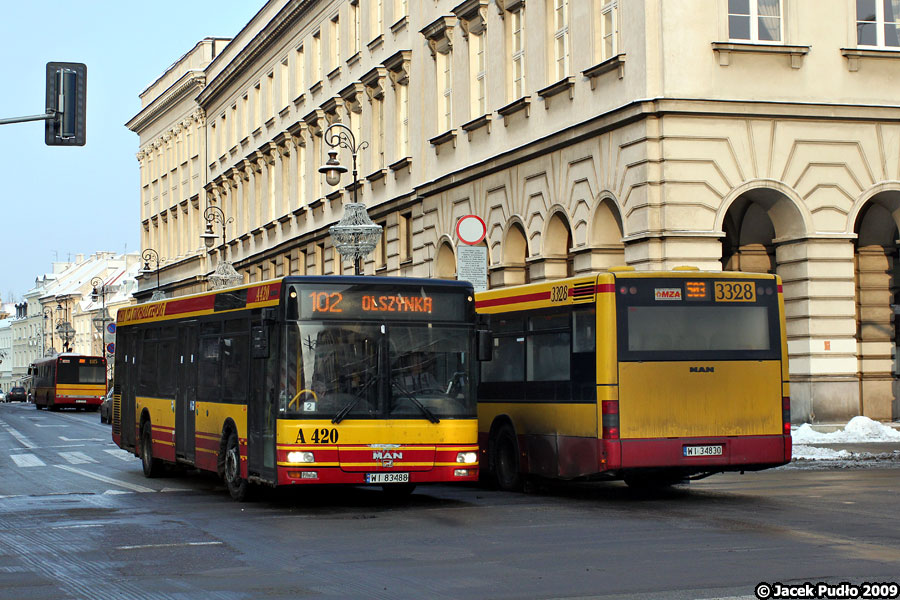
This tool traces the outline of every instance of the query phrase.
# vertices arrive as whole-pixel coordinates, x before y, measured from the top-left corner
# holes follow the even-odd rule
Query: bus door
[[[181,458],[192,463],[195,461],[195,410],[198,362],[198,335],[196,323],[189,323],[179,329],[176,368],[176,390],[175,427],[176,431],[175,450],[176,457]]]
[[[279,352],[280,328],[275,325],[275,321],[266,320],[251,327],[250,388],[248,402],[248,475],[254,475],[273,483],[277,482],[276,465],[276,432],[277,402],[279,383],[278,378],[279,370],[278,366]]]
[[[120,388],[114,392],[121,394],[119,420],[117,424],[113,413],[113,433],[116,433],[115,429],[118,425],[121,438],[120,447],[131,449],[136,448],[135,397],[137,384],[136,355],[143,332],[133,327],[132,328],[122,329],[117,332],[117,361],[124,360],[123,364],[116,364],[115,385]],[[119,356],[125,356],[121,360]]]

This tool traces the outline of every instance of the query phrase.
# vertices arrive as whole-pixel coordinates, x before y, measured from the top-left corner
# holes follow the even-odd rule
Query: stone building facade
[[[839,0],[823,5],[795,0],[443,0],[269,0],[233,40],[206,39],[142,94],[143,110],[128,125],[140,135],[142,244],[165,248],[164,287],[171,295],[197,291],[219,260],[230,260],[248,282],[290,274],[348,274],[327,233],[354,192],[349,180],[331,190],[317,170],[326,160],[323,134],[331,123],[344,122],[367,147],[359,153],[359,196],[374,221],[384,226],[383,241],[365,261],[366,274],[455,277],[455,220],[473,212],[487,221],[488,270],[491,287],[557,278],[625,263],[644,270],[691,264],[707,270],[775,271],[784,279],[794,419],[827,421],[862,414],[885,420],[900,417],[897,386],[895,306],[900,208],[900,55],[894,2]],[[224,240],[207,255],[201,251],[202,211],[213,204],[228,217]]]

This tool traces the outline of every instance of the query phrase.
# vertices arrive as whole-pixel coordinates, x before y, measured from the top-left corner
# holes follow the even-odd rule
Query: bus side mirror
[[[493,357],[493,336],[490,330],[476,330],[477,342],[477,359],[480,361],[491,361]]]

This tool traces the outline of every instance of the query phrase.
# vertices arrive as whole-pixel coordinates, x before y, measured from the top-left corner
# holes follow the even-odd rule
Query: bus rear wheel
[[[522,489],[523,483],[522,475],[519,470],[519,455],[518,442],[514,430],[508,425],[504,425],[497,432],[490,446],[492,455],[491,463],[496,484],[498,488],[507,491],[518,491]]]
[[[162,465],[161,460],[153,457],[152,448],[152,430],[150,421],[145,421],[141,428],[141,457],[143,473],[148,478],[158,477],[162,470]]]
[[[239,441],[235,431],[230,431],[226,442],[224,462],[224,479],[230,495],[236,501],[241,502],[249,499],[251,483],[241,477]]]

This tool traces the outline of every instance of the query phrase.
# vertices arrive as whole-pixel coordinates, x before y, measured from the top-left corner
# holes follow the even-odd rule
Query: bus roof
[[[462,293],[466,291],[474,294],[471,283],[462,281],[420,278],[340,275],[342,276],[290,276],[218,290],[171,298],[155,302],[149,302],[123,308],[118,311],[116,319],[118,326],[130,325],[181,318],[196,317],[222,312],[275,306],[279,305],[282,284],[328,284],[332,285],[371,284],[382,286],[410,286],[425,285],[458,289]]]

